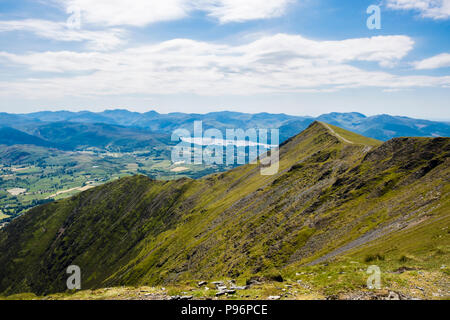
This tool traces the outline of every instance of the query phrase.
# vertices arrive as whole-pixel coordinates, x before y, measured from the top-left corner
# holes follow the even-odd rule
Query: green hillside
[[[86,191],[71,198],[41,206],[20,217],[0,231],[0,292],[7,294],[30,292],[41,294],[65,291],[66,267],[72,264],[80,265],[83,276],[83,288],[98,288],[124,285],[133,286],[179,283],[196,279],[213,279],[234,278],[243,280],[257,276],[270,280],[293,277],[298,270],[322,270],[324,262],[334,260],[337,265],[351,259],[364,263],[376,260],[390,268],[412,262],[430,271],[445,273],[439,266],[449,258],[450,186],[450,138],[397,138],[384,143],[315,121],[307,130],[285,142],[280,151],[279,173],[273,176],[260,175],[260,165],[246,165],[221,174],[214,174],[198,180],[154,181],[142,175],[126,178]],[[327,290],[322,278],[310,279]]]

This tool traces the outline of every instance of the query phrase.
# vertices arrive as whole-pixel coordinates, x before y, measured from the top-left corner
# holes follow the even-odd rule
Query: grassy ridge
[[[199,180],[182,179],[168,182],[154,181],[141,176],[126,178],[85,192],[72,198],[37,208],[0,231],[0,275],[0,292],[8,293],[25,292],[47,293],[65,290],[65,268],[72,263],[82,268],[84,288],[96,288],[123,285],[151,285],[165,283],[181,283],[195,279],[237,278],[242,280],[257,276],[273,279],[290,276],[302,268],[320,270],[322,263],[321,258],[338,259],[359,259],[362,263],[370,253],[398,260],[398,254],[422,259],[435,250],[441,250],[441,256],[448,259],[448,233],[437,233],[439,241],[429,241],[427,234],[442,225],[448,225],[449,215],[450,138],[424,139],[409,138],[392,140],[384,144],[335,128],[334,133],[317,121],[302,133],[286,142],[280,150],[280,169],[276,176],[261,176],[260,165],[246,165],[221,174],[214,174]],[[387,254],[391,237],[397,237],[398,251],[391,256]],[[412,241],[407,231],[423,234],[421,242]],[[315,285],[325,286],[319,276]],[[342,141],[335,133],[351,142]],[[435,262],[429,268],[438,268]]]

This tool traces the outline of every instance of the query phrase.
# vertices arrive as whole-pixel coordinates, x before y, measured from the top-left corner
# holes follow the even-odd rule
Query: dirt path
[[[90,189],[96,187],[93,185],[86,185],[88,186],[72,188],[67,190],[59,191],[54,194],[53,194],[46,198],[46,199],[50,199],[62,194],[68,193],[74,191],[78,191],[82,192]]]
[[[329,125],[323,122],[320,123],[325,126],[334,136],[343,141],[350,144],[354,144],[354,142],[350,141],[349,140],[344,138],[333,130]]]

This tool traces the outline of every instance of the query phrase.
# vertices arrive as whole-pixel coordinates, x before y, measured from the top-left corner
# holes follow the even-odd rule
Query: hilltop
[[[319,273],[306,279],[316,282],[322,292],[345,292],[362,288],[361,279],[345,283],[345,268],[351,259],[361,263],[380,264],[392,271],[405,265],[445,277],[449,270],[441,267],[448,260],[449,244],[450,138],[396,138],[383,143],[322,122],[314,122],[303,132],[287,140],[280,149],[279,173],[273,176],[260,176],[260,165],[245,165],[223,173],[215,174],[196,180],[155,181],[143,176],[129,177],[86,191],[71,198],[40,206],[23,215],[0,231],[0,292],[7,294],[26,292],[41,294],[65,291],[66,267],[72,264],[80,265],[83,273],[83,288],[99,288],[125,285],[134,286],[182,283],[188,281],[233,278],[244,281],[254,278],[278,281],[288,278],[306,278],[298,270],[326,272],[323,263],[333,263],[333,284],[325,285]]]

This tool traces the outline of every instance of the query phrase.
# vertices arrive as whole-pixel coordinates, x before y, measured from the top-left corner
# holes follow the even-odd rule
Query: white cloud
[[[48,76],[39,78],[39,72],[34,79],[0,82],[0,94],[5,95],[19,94],[31,97],[60,96],[83,96],[172,94],[187,93],[202,95],[242,95],[262,93],[335,91],[347,88],[376,87],[383,89],[400,89],[418,87],[450,86],[450,77],[406,76],[398,76],[382,71],[367,71],[350,64],[355,61],[366,61],[386,65],[391,65],[404,58],[412,48],[414,42],[407,36],[384,36],[336,41],[313,41],[297,35],[278,34],[270,36],[265,36],[244,45],[231,45],[203,42],[186,39],[176,39],[152,45],[147,45],[114,52],[99,52],[79,53],[70,51],[33,53],[21,55],[0,52],[0,63],[21,65],[34,71],[55,72],[54,78]]]
[[[235,22],[240,22],[249,20],[262,19],[277,17],[283,14],[288,4],[296,0],[132,0],[58,0],[53,0],[62,4],[65,9],[72,7],[76,7],[81,10],[82,18],[87,23],[110,26],[130,25],[133,26],[144,26],[156,22],[176,20],[189,16],[194,10],[202,11],[217,19],[222,23]]]
[[[59,22],[37,19],[0,21],[0,32],[23,31],[33,33],[40,37],[59,41],[74,42],[87,42],[88,49],[97,50],[110,50],[124,43],[125,33],[123,29],[114,28],[114,26],[144,26],[155,22],[182,19],[197,10],[205,12],[210,16],[218,19],[221,23],[234,22],[240,22],[248,20],[272,18],[283,14],[288,4],[296,0],[168,0],[94,0],[53,0],[60,4],[64,10],[68,13],[68,17],[75,12],[79,13],[82,28],[76,29],[69,27],[68,21]],[[98,26],[101,30],[91,30],[93,25]]]
[[[244,0],[246,1],[238,0],[205,0],[200,2],[197,6],[200,10],[204,10],[208,12],[210,16],[217,18],[221,23],[236,22],[240,22],[249,20],[264,19],[278,17],[283,15],[288,5],[294,1],[292,0]]]
[[[154,22],[175,20],[187,16],[190,10],[189,1],[185,0],[94,0],[57,0],[66,8],[74,7],[80,9],[83,22],[98,24],[109,26],[127,25],[138,26],[143,26]]]
[[[430,58],[425,59],[414,63],[415,68],[419,70],[428,69],[436,69],[441,68],[450,67],[450,54],[448,53],[443,53]]]
[[[449,19],[450,15],[450,0],[387,0],[387,6],[392,9],[401,10],[412,10],[419,11],[422,17],[431,18],[436,20],[443,19]]]
[[[124,31],[119,29],[110,29],[106,31],[95,31],[70,29],[65,22],[54,22],[46,20],[30,19],[22,20],[0,21],[0,32],[21,31],[31,32],[41,37],[53,40],[62,41],[66,41],[87,42],[90,49],[97,50],[108,50],[116,47],[123,43]]]

